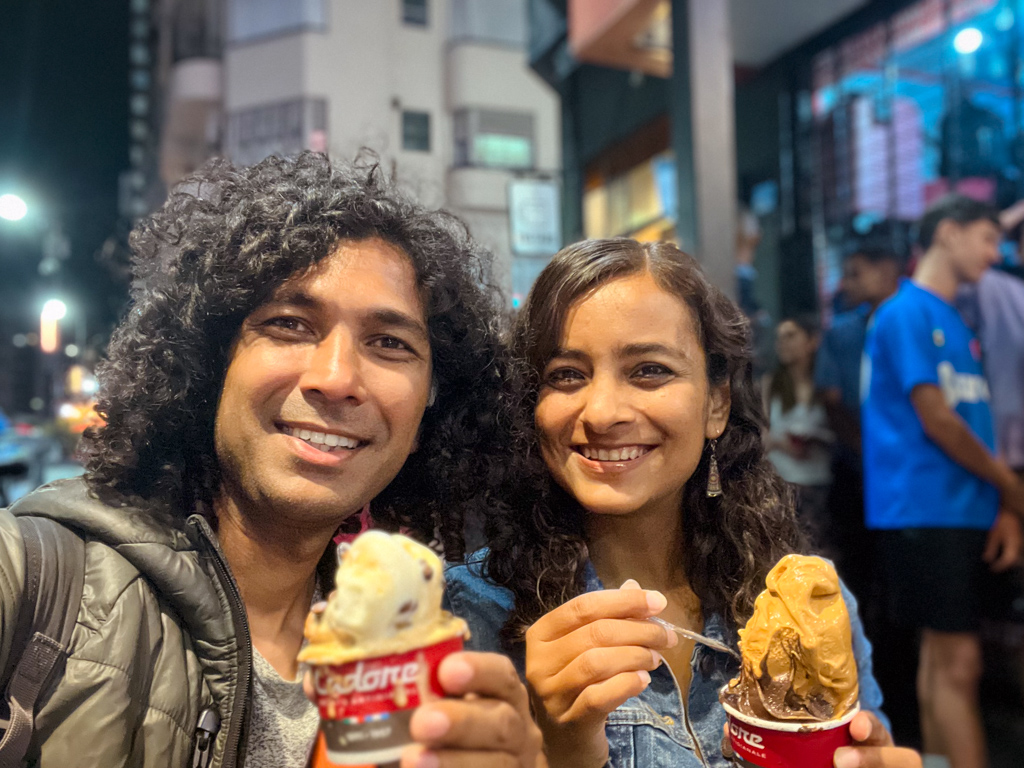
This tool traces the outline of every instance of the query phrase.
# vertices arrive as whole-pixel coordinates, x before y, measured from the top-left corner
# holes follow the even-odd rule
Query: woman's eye
[[[663,365],[657,364],[644,364],[635,369],[634,376],[646,380],[662,378],[672,375],[672,371]]]
[[[551,386],[562,386],[571,385],[582,381],[584,377],[579,371],[569,368],[561,368],[551,371],[545,378],[545,383]]]

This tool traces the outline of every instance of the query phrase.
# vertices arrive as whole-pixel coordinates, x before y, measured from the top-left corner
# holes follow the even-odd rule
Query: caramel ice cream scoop
[[[853,650],[849,615],[834,567],[822,558],[788,554],[771,570],[766,579],[767,589],[756,598],[753,616],[739,633],[742,664],[739,677],[731,681],[722,694],[722,700],[744,714],[762,719],[823,721],[840,718],[856,705],[858,697],[857,668]]]

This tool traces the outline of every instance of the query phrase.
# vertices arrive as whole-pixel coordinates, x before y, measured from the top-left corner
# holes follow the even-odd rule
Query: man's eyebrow
[[[290,304],[305,308],[316,308],[320,306],[321,302],[311,295],[302,290],[290,289],[285,289],[271,296],[267,303],[274,304]]]
[[[370,311],[371,318],[379,324],[407,330],[415,333],[426,339],[430,338],[427,327],[418,319],[398,310],[387,308],[377,308]]]
[[[378,307],[369,309],[368,318],[377,324],[408,330],[426,338],[430,338],[426,325],[418,319],[402,311],[386,307]],[[305,308],[315,309],[323,307],[323,302],[307,292],[300,290],[286,290],[273,296],[268,303],[275,304],[288,304]]]

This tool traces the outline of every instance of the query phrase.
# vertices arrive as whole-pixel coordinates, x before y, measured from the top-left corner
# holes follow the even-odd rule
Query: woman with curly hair
[[[533,426],[521,435],[519,480],[506,513],[497,512],[486,529],[490,547],[449,568],[449,599],[456,612],[470,620],[474,648],[509,651],[527,682],[552,768],[723,766],[724,713],[717,692],[739,669],[732,656],[683,640],[647,619],[654,615],[733,645],[768,572],[783,555],[804,549],[788,490],[766,460],[761,442],[762,410],[751,376],[749,326],[736,306],[710,284],[695,261],[671,245],[614,239],[581,242],[563,249],[541,273],[519,317],[513,347],[529,383],[519,395],[519,421]],[[913,752],[893,749],[887,732],[876,716],[864,714],[854,723],[854,735],[867,746],[841,759],[883,759],[878,765],[915,765]],[[881,700],[853,597],[848,593],[864,710],[877,713]]]

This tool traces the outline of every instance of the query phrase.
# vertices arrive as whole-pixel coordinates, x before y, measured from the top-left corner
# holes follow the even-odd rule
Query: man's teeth
[[[625,446],[614,449],[599,449],[584,445],[579,448],[580,453],[586,458],[591,460],[608,461],[628,461],[636,459],[648,452],[649,448],[642,446]]]
[[[281,431],[286,434],[300,438],[323,452],[329,452],[335,448],[354,449],[358,446],[358,441],[351,438],[331,433],[320,432],[304,429],[297,430],[287,426],[282,426]]]

